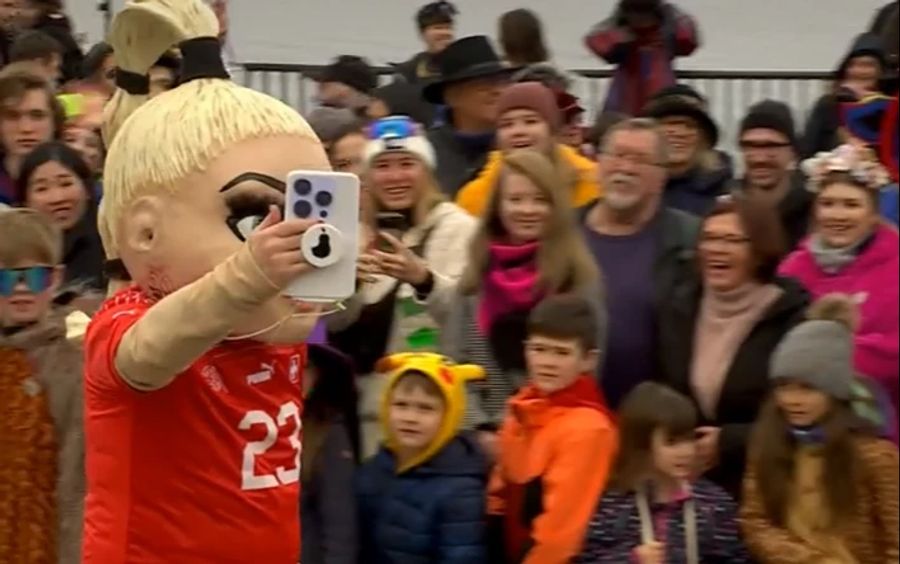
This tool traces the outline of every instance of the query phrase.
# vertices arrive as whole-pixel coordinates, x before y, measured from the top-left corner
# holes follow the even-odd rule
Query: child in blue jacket
[[[737,506],[724,490],[707,480],[691,481],[696,472],[696,447],[694,431],[697,423],[696,409],[690,399],[661,384],[645,382],[634,389],[626,398],[620,412],[620,448],[614,468],[611,485],[603,496],[589,526],[582,552],[575,562],[585,564],[739,564],[751,562],[739,535],[737,521]]]
[[[457,434],[465,411],[465,388],[467,380],[483,378],[483,371],[476,366],[456,365],[441,355],[418,353],[392,355],[379,363],[377,370],[391,374],[380,411],[386,440],[377,455],[362,467],[357,474],[357,485],[360,545],[359,563],[371,564],[486,564],[485,519],[486,459],[474,440]]]

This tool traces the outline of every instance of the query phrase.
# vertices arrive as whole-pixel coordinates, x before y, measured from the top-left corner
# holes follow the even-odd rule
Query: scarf
[[[828,274],[835,274],[856,260],[863,248],[870,242],[874,235],[868,236],[849,246],[841,248],[829,247],[819,235],[812,235],[808,248],[815,262],[822,270]]]
[[[47,322],[24,328],[16,332],[10,332],[0,339],[0,402],[3,406],[3,415],[0,419],[0,503],[0,562],[31,562],[45,564],[56,562],[57,535],[57,448],[55,432],[47,396],[37,378],[34,366],[26,351],[42,344],[48,340],[65,334],[64,326]]]
[[[521,245],[509,245],[495,242],[489,244],[489,265],[483,281],[481,297],[478,308],[478,324],[481,331],[486,335],[498,317],[514,312],[530,310],[537,304],[541,296],[537,288],[538,277],[537,260],[538,242]]]
[[[784,293],[778,286],[749,283],[729,292],[704,291],[696,324],[691,371],[691,386],[703,414],[707,420],[715,420],[720,395],[735,356],[744,341],[768,309]]]

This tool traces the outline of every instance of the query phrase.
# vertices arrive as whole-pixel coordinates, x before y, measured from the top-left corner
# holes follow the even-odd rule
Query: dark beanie
[[[784,135],[794,147],[798,146],[793,116],[789,107],[782,102],[771,100],[764,100],[751,107],[741,123],[740,130],[741,135],[746,131],[752,129],[768,129],[776,131]]]
[[[451,2],[444,0],[428,3],[420,9],[416,15],[416,21],[418,26],[421,31],[433,25],[452,24],[454,16],[458,14],[456,7]]]
[[[542,117],[549,125],[551,131],[557,132],[562,124],[562,115],[557,103],[556,97],[552,90],[538,82],[523,82],[509,85],[502,91],[498,103],[498,116],[510,110],[517,109],[525,109],[534,111]]]

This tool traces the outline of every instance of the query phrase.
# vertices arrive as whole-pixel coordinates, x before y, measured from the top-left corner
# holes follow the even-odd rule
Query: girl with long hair
[[[479,364],[487,370],[487,382],[470,383],[469,424],[496,424],[502,416],[506,402],[525,380],[523,345],[527,315],[544,297],[561,293],[578,293],[596,304],[598,315],[606,315],[597,268],[574,222],[570,205],[559,187],[559,178],[551,161],[542,152],[526,149],[504,155],[500,173],[477,231],[470,244],[467,267],[457,287],[455,301],[442,333],[444,353],[460,362]],[[605,335],[598,335],[597,346],[601,351],[605,345]]]
[[[878,564],[897,561],[900,556],[898,509],[898,481],[900,477],[897,448],[889,442],[878,438],[859,412],[854,385],[852,333],[858,314],[849,297],[829,296],[814,304],[807,320],[789,333],[773,355],[771,369],[773,392],[756,423],[744,485],[744,500],[741,513],[744,536],[749,547],[761,564],[815,563],[820,564]]]
[[[707,480],[693,480],[698,454],[694,432],[697,422],[696,408],[688,397],[658,383],[644,382],[636,387],[626,398],[619,413],[619,448],[610,485],[603,496],[591,521],[581,554],[576,562],[584,564],[620,563],[653,564],[664,562],[740,564],[750,560],[738,533],[737,506],[724,490]]]

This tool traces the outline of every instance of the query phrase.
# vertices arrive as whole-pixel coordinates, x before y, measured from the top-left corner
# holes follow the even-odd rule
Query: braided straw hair
[[[104,137],[110,148],[104,173],[104,196],[100,211],[99,227],[108,258],[119,258],[117,222],[130,203],[138,197],[155,192],[174,192],[188,175],[201,172],[230,146],[248,140],[276,136],[294,136],[318,142],[313,131],[298,113],[278,100],[219,78],[203,78],[187,82],[148,101],[146,96],[134,96],[120,89],[106,107]],[[218,25],[213,11],[200,0],[132,0],[116,15],[108,40],[114,47],[118,64],[123,70],[144,75],[161,55],[189,39],[218,36]]]

